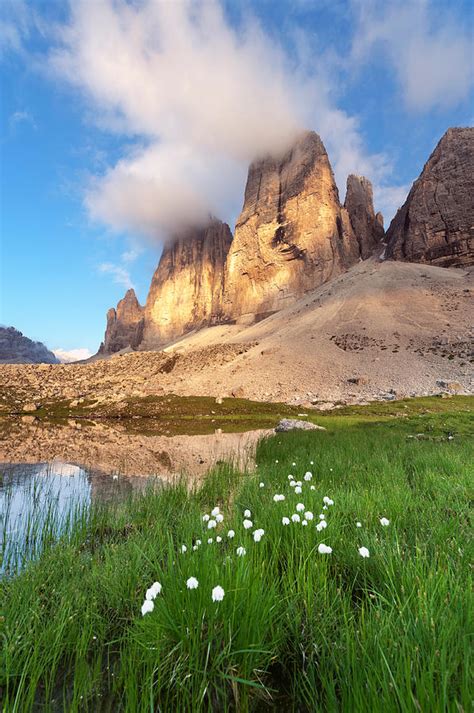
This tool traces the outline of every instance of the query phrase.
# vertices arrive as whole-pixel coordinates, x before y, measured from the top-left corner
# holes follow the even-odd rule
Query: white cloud
[[[247,165],[256,156],[285,149],[301,129],[314,128],[325,140],[343,199],[347,172],[362,172],[377,184],[391,173],[386,156],[369,154],[362,141],[357,120],[335,106],[330,87],[338,83],[327,76],[328,66],[309,58],[300,32],[294,62],[272,37],[267,36],[254,18],[248,17],[244,26],[232,28],[217,0],[198,2],[158,2],[147,0],[128,4],[125,0],[74,0],[69,24],[60,29],[57,45],[50,55],[50,66],[56,74],[81,90],[86,98],[88,114],[103,128],[135,138],[136,144],[118,162],[92,181],[86,193],[86,205],[92,217],[116,229],[162,238],[186,223],[204,221],[210,212],[231,222],[241,205]]]
[[[68,363],[76,361],[83,360],[90,358],[92,354],[89,349],[85,348],[79,348],[70,350],[66,350],[61,348],[53,349],[53,352],[60,362],[64,363]]]
[[[33,115],[29,111],[23,110],[17,110],[10,115],[9,122],[10,126],[13,127],[19,124],[24,123],[29,123],[34,129],[38,129]]]
[[[98,266],[100,272],[112,275],[114,282],[121,285],[126,289],[134,288],[130,275],[129,271],[125,268],[123,266],[111,263],[103,263]]]
[[[441,11],[429,0],[406,0],[402,4],[397,0],[352,0],[356,21],[352,47],[352,59],[357,63],[373,62],[376,50],[386,56],[393,67],[406,105],[411,110],[424,111],[434,108],[445,109],[458,104],[467,98],[474,81],[472,46],[472,27],[467,17],[464,26],[449,9],[449,2]]]

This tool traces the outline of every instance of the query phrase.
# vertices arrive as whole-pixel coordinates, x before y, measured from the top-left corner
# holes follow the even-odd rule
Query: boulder
[[[295,419],[283,418],[278,424],[275,429],[275,432],[287,432],[293,430],[320,430],[325,431],[325,428],[307,421]]]

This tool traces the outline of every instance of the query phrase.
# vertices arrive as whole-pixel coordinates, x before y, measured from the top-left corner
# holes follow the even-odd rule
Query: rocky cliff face
[[[252,163],[249,170],[243,209],[237,221],[234,238],[227,261],[225,280],[224,311],[228,318],[237,318],[243,315],[261,315],[281,308],[300,295],[337,275],[359,257],[358,244],[348,222],[342,214],[337,188],[327,154],[320,138],[313,132],[305,132],[291,149],[279,158],[267,157]]]
[[[107,354],[111,354],[130,347],[135,350],[142,340],[143,335],[144,313],[144,309],[139,303],[134,290],[130,288],[126,293],[123,299],[119,301],[116,309],[112,308],[107,312],[107,325],[104,340],[99,350],[100,353]]]
[[[420,176],[413,185],[405,203],[398,211],[387,232],[387,258],[416,262],[428,263],[443,267],[462,267],[474,265],[474,128],[451,128],[443,136],[425,166]]]
[[[350,174],[347,180],[347,189],[344,207],[347,212],[352,229],[358,244],[360,257],[365,260],[378,250],[382,251],[382,241],[384,237],[383,216],[379,213],[375,214],[373,202],[373,191],[371,182],[366,177]]]
[[[142,347],[161,345],[183,334],[191,329],[214,323],[221,318],[224,275],[224,268],[232,237],[229,226],[215,218],[206,227],[188,229],[165,246],[159,265],[153,277],[145,308],[144,340]]]
[[[0,363],[26,363],[37,364],[41,363],[52,364],[57,364],[59,361],[54,354],[43,343],[33,341],[25,336],[13,327],[0,327]]]

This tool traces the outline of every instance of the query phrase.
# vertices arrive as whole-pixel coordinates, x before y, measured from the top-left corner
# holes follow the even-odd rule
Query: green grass
[[[427,403],[400,419],[389,404],[379,413],[326,416],[327,431],[281,434],[261,442],[257,451],[257,474],[240,474],[229,465],[218,468],[191,494],[183,483],[121,503],[76,514],[76,521],[56,545],[44,537],[42,554],[15,576],[2,581],[3,619],[3,700],[7,713],[35,711],[269,711],[424,711],[470,711],[472,697],[469,662],[473,615],[469,500],[472,495],[472,425],[465,401],[439,399],[434,407]],[[280,524],[282,516],[293,514],[299,501],[316,516],[308,526]],[[163,586],[152,613],[142,617],[140,611],[146,589],[157,579]],[[209,534],[201,518],[218,504],[225,521],[210,533],[214,544],[206,544]],[[242,524],[244,509],[251,509],[254,526],[266,530],[261,542],[255,543]],[[301,479],[308,468],[314,477],[297,496],[287,482],[289,472]],[[335,500],[327,512],[328,527],[319,534],[315,528],[325,494]],[[211,590],[218,584],[226,590],[223,602],[212,603]],[[185,583],[190,575],[199,578],[199,589],[188,591]],[[320,541],[333,547],[330,556],[317,553]],[[370,559],[359,557],[359,546],[369,547]],[[284,493],[287,500],[274,504],[273,493]],[[237,546],[246,546],[246,557],[236,557]],[[225,536],[230,527],[237,533],[232,541]],[[383,515],[391,520],[387,528],[379,524]],[[197,538],[203,544],[193,551]]]

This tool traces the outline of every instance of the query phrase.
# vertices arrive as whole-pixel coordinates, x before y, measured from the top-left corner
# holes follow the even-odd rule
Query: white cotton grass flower
[[[212,519],[210,519],[207,524],[208,529],[211,529],[216,528],[217,524],[216,520]]]
[[[275,494],[273,497],[273,501],[276,502],[283,501],[285,500],[285,496],[282,494]]]
[[[264,488],[265,486],[266,485],[262,482],[260,482],[259,485],[260,488]]]
[[[295,480],[291,480],[289,483],[290,487],[295,488],[296,486],[297,485]]]
[[[220,513],[218,513],[215,517],[216,522],[219,523],[223,522],[224,518],[224,516]]]
[[[143,603],[141,610],[142,616],[144,616],[148,613],[151,613],[154,609],[154,603],[152,600],[148,600],[146,599]]]
[[[328,496],[324,496],[323,499],[323,501],[327,506],[334,505],[334,501],[330,498]]]
[[[223,542],[222,541],[222,537],[221,536],[217,536],[216,538],[216,542],[219,543]]]
[[[209,514],[204,514],[202,518],[203,522],[207,522],[211,519],[210,518]]]
[[[327,527],[327,522],[324,520],[322,520],[317,523],[316,528],[317,531],[320,532]]]
[[[219,602],[223,600],[225,593],[224,589],[219,585],[215,587],[214,587],[212,591],[212,601],[217,602]]]
[[[314,465],[314,462],[312,461],[310,461],[310,465]]]
[[[325,504],[322,509],[325,510],[329,509],[328,508],[327,504],[326,506]]]
[[[198,588],[199,584],[197,578],[192,576],[193,577],[188,578],[186,582],[187,589],[191,590],[196,589]]]
[[[231,539],[235,537],[235,531],[231,529],[230,529],[227,534],[227,536],[230,540]]]
[[[325,515],[324,513],[320,513],[319,515],[319,519],[321,520],[325,520]]]
[[[301,520],[300,516],[298,513],[294,513],[291,517],[291,520],[295,523],[300,522]]]
[[[312,477],[312,473],[309,471],[307,471],[304,476],[304,480],[308,482],[311,481]]]
[[[251,516],[251,511],[248,509],[247,508],[244,512],[244,518],[250,518]]]
[[[287,476],[289,481],[294,480],[294,476],[291,474],[290,474]]]
[[[150,588],[146,591],[145,599],[150,601],[155,599],[157,595],[161,593],[162,587],[162,585],[158,582],[154,582]]]
[[[256,543],[260,542],[261,539],[265,533],[266,532],[262,529],[258,529],[253,532],[253,538]]]
[[[248,519],[244,519],[243,524],[244,529],[249,529],[254,526],[252,521]]]
[[[202,544],[202,541],[199,539],[196,540],[196,545],[199,546]]]
[[[292,465],[294,467],[296,467],[296,462],[293,462]]]
[[[207,543],[208,544],[212,544],[213,542],[213,538],[208,538]]]
[[[384,517],[383,516],[380,520],[380,524],[385,527],[389,525],[390,524],[390,520]]]
[[[276,458],[275,463],[278,464],[279,462],[278,458],[277,460]]]
[[[370,557],[370,553],[368,549],[368,548],[363,546],[358,549],[359,555],[364,558],[368,558]]]
[[[300,486],[296,486],[294,491],[296,495],[297,494],[301,494],[302,492],[302,488]]]
[[[310,488],[311,491],[315,491],[315,489],[316,489],[314,485],[311,485]]]
[[[181,553],[183,553],[183,554],[187,552],[187,546],[183,544],[182,546],[181,544]]]
[[[236,551],[237,555],[237,556],[241,557],[246,555],[246,550],[243,546],[239,546]]]
[[[198,546],[196,545],[194,545],[192,549],[194,550],[192,551],[196,551],[198,550]]]
[[[356,522],[356,527],[359,528],[363,527],[362,526],[362,523],[359,521]]]
[[[290,524],[290,519],[286,516],[282,518],[282,524],[285,525],[285,526]]]
[[[217,506],[213,508],[211,512],[211,515],[215,517],[216,516],[220,513],[220,508]]]
[[[303,519],[301,524],[303,525],[301,526],[307,526],[308,524],[307,520],[305,519]]]
[[[331,554],[332,552],[332,548],[323,543],[320,543],[318,546],[318,552],[321,554]]]
[[[305,509],[305,505],[302,503],[298,503],[296,506],[296,510],[299,512],[303,512]]]
[[[297,481],[296,484],[298,487],[302,487],[303,483],[302,481]]]
[[[305,519],[308,521],[312,521],[314,517],[313,513],[310,511],[306,511],[304,514]]]

